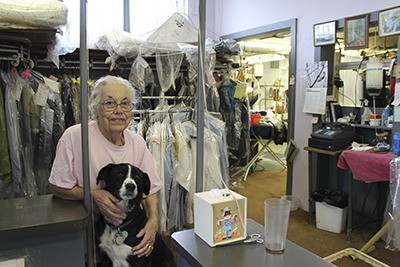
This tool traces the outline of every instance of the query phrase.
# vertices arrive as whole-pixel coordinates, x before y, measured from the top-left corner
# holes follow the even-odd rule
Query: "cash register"
[[[356,134],[353,126],[343,123],[328,123],[324,127],[313,132],[308,140],[308,143],[310,147],[333,151],[344,149],[350,146],[356,136]]]

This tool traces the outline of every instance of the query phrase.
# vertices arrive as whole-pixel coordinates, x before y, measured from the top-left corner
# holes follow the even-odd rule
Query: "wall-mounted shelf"
[[[339,64],[334,68],[337,70],[352,70],[361,69],[365,69],[366,67],[367,60],[363,60],[363,62],[359,61],[360,62],[344,62]],[[383,67],[385,68],[389,68],[392,61],[392,59],[386,59],[384,60],[383,61]]]
[[[379,126],[375,126],[363,124],[352,124],[350,125],[356,128],[357,128],[375,129],[376,128],[377,130],[381,130],[392,131],[392,127]]]

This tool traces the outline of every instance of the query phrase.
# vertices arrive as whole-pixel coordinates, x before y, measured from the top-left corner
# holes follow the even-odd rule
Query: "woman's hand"
[[[142,241],[136,246],[132,248],[132,250],[133,254],[137,256],[139,258],[143,256],[148,256],[153,251],[155,240],[155,238],[158,227],[157,219],[155,218],[149,218],[145,226],[137,235],[138,239],[139,238],[143,237]]]
[[[116,198],[111,194],[107,191],[103,190],[93,190],[92,192],[92,196],[100,211],[103,215],[106,221],[107,221],[116,225],[122,224],[123,220],[127,217],[125,211],[117,207],[116,204],[119,200]]]

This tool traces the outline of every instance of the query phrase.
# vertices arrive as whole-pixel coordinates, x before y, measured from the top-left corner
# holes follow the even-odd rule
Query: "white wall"
[[[400,5],[398,0],[386,0],[382,1],[372,0],[304,0],[300,1],[290,0],[249,0],[245,1],[239,0],[215,0],[213,1],[207,1],[207,32],[214,32],[221,36],[233,33],[295,18],[298,18],[297,31],[298,29],[297,42],[297,56],[296,85],[297,89],[296,96],[295,123],[295,140],[301,150],[294,162],[293,185],[293,195],[297,196],[301,201],[301,208],[308,211],[308,161],[307,152],[301,149],[306,145],[312,128],[311,121],[311,115],[302,113],[302,106],[304,102],[304,92],[300,92],[300,77],[306,63],[312,62],[314,58],[313,35],[313,25],[317,23],[329,21],[376,11]],[[197,10],[198,1],[190,0],[192,8],[191,15],[197,14]]]

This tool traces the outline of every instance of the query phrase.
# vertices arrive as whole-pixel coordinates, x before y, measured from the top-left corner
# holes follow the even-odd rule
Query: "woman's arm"
[[[126,216],[125,211],[119,208],[114,204],[118,202],[118,200],[108,192],[104,190],[92,190],[91,193],[92,198],[107,221],[116,223],[117,224],[121,224]],[[50,184],[50,188],[54,196],[65,199],[74,200],[83,200],[83,188],[76,186],[70,189],[60,187]]]
[[[155,236],[158,229],[157,194],[150,195],[141,202],[145,210],[148,217],[148,220],[144,228],[139,232],[137,236],[138,238],[143,237],[142,241],[136,246],[132,248],[133,253],[139,257],[148,256],[152,251],[154,244],[155,240]]]
[[[53,193],[53,195],[63,199],[76,200],[83,200],[83,188],[76,186],[70,189],[59,187],[52,184],[49,184],[51,192]]]

